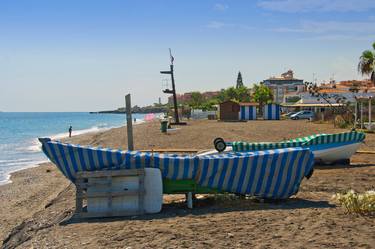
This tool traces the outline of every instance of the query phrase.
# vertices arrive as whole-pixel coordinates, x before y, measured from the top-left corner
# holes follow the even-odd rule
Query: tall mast
[[[175,87],[174,72],[174,68],[173,61],[174,63],[174,58],[172,55],[171,50],[169,47],[170,59],[170,71],[160,71],[161,74],[170,74],[171,76],[172,86],[172,90],[168,89],[163,90],[163,92],[169,94],[173,94],[173,100],[175,116],[175,123],[178,124],[180,123],[179,118],[177,100],[176,91]]]

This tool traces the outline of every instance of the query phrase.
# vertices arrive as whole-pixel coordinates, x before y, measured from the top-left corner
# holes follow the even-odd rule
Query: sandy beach
[[[2,242],[2,248],[235,248],[375,248],[375,217],[346,214],[344,209],[330,200],[333,194],[351,189],[363,191],[375,188],[375,154],[355,154],[349,167],[341,165],[318,167],[310,180],[304,180],[297,195],[286,201],[275,203],[259,203],[252,200],[235,199],[231,200],[210,196],[198,199],[193,210],[187,209],[182,196],[164,196],[163,210],[160,214],[110,219],[96,219],[77,221],[71,220],[75,202],[75,187],[58,170],[53,164],[46,163],[37,167],[12,173],[12,183],[0,187],[0,238]],[[136,149],[178,148],[183,149],[211,149],[213,138],[222,137],[227,140],[274,141],[319,133],[342,132],[342,129],[335,129],[332,124],[316,124],[305,121],[260,121],[231,123],[203,120],[187,122],[189,124],[167,134],[161,134],[159,122],[150,122],[134,126],[134,143]],[[103,132],[86,134],[72,137],[68,142],[97,146],[127,149],[126,130],[123,126]],[[367,134],[365,142],[360,149],[375,151],[375,134]]]

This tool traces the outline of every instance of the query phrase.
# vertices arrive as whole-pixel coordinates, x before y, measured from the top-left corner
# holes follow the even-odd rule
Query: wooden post
[[[189,209],[192,209],[193,207],[193,201],[192,192],[188,192],[186,198],[187,196],[187,205]]]
[[[128,147],[128,150],[134,150],[133,137],[132,117],[131,108],[131,95],[129,94],[128,93],[125,97],[126,110],[127,128]]]
[[[363,103],[364,102],[360,101],[360,128],[363,129]]]
[[[368,121],[369,119],[368,124],[368,129],[371,130],[372,130],[372,123],[371,118],[372,120],[371,114],[371,110],[372,112],[371,107],[371,102],[372,98],[370,95],[369,99],[369,103],[368,110],[369,108]]]
[[[355,105],[354,120],[354,128],[357,128],[357,122],[358,116],[357,118],[358,114],[357,116],[358,109],[357,111],[358,107],[358,104],[356,99],[355,101]]]

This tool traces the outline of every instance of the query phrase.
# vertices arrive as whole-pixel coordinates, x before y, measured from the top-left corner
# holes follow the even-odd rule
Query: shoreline
[[[12,183],[12,174],[13,174],[20,171],[26,170],[37,167],[46,163],[50,163],[50,162],[45,156],[41,150],[41,146],[38,140],[38,138],[35,138],[35,144],[31,145],[33,147],[38,147],[37,153],[42,153],[42,155],[45,159],[46,160],[37,161],[34,163],[24,166],[22,166],[22,168],[8,171],[4,171],[6,175],[5,180],[0,181],[0,186],[6,185]],[[71,139],[78,139],[82,136],[89,135],[95,136],[94,135],[102,133],[107,131],[109,132],[113,129],[120,129],[126,127],[126,123],[125,125],[118,126],[114,126],[102,128],[97,128],[97,130],[93,130],[95,126],[92,127],[87,129],[77,130],[78,134],[72,136]],[[53,140],[61,140],[63,141],[68,139],[69,141],[69,136],[67,132],[65,133],[58,133],[54,135],[48,136]],[[154,122],[152,121],[146,121],[142,119],[143,120],[138,120],[137,122],[133,122],[133,127],[143,124],[147,122]]]
[[[13,175],[14,174],[18,172],[30,169],[41,166],[42,165],[47,163],[51,163],[47,160],[39,162],[38,162],[34,164],[26,166],[24,168],[12,170],[12,171],[7,172],[6,179],[2,181],[0,181],[0,187],[5,185],[10,184],[12,183],[12,179]]]

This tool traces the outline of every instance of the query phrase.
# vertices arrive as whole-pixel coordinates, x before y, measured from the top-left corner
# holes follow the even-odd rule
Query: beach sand
[[[352,159],[351,167],[337,165],[317,168],[310,180],[303,180],[300,190],[297,195],[286,201],[275,203],[258,203],[253,200],[246,200],[204,197],[196,201],[194,210],[187,209],[182,196],[165,196],[162,213],[137,217],[130,217],[83,220],[78,222],[70,219],[75,206],[75,188],[51,163],[13,173],[11,178],[12,183],[0,187],[0,238],[3,242],[2,248],[188,248],[375,248],[375,218],[345,213],[344,209],[332,202],[331,197],[334,193],[349,190],[363,191],[375,188],[375,155],[357,154]],[[222,137],[227,140],[272,141],[325,132],[340,132],[345,130],[333,128],[332,124],[316,124],[305,121],[261,121],[230,123],[204,120],[206,121],[190,121],[188,125],[167,134],[161,134],[159,122],[153,122],[137,125],[134,130],[135,149],[180,148],[211,149],[213,138]],[[117,128],[108,131],[71,137],[68,142],[115,148],[126,148],[126,128]],[[375,134],[367,134],[366,143],[361,146],[362,150],[375,150]]]

